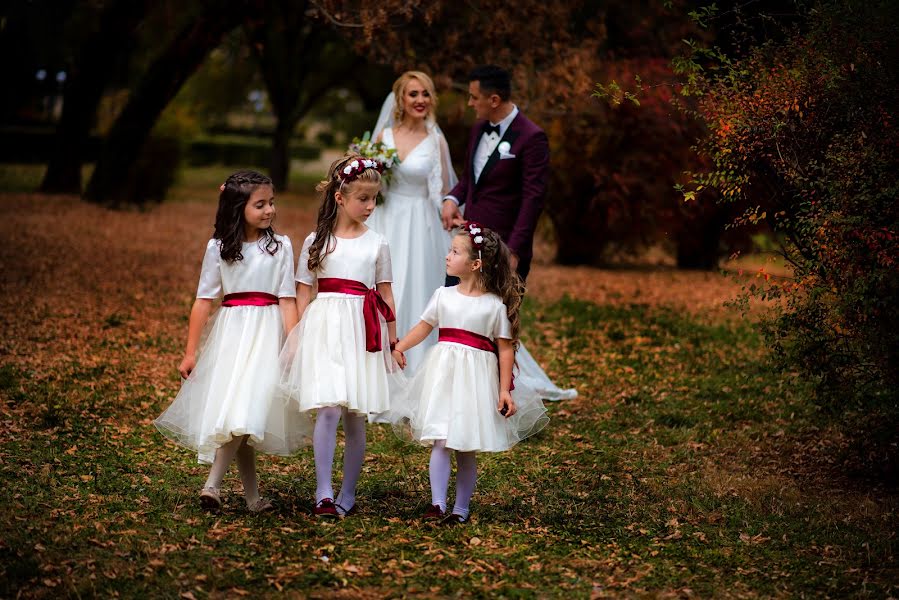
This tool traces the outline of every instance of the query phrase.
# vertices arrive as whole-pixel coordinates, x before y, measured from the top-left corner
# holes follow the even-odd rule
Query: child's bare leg
[[[215,458],[208,477],[204,487],[207,488],[219,489],[225,474],[234,458],[235,455],[243,440],[243,437],[233,437],[230,441],[220,447],[216,451]]]
[[[366,441],[366,416],[353,414],[344,408],[343,413],[343,423],[345,435],[345,444],[343,474],[343,479],[340,492],[335,502],[338,512],[344,515],[352,509],[355,504],[356,487],[364,461]]]
[[[313,436],[313,445],[317,485],[316,494],[316,505],[326,498],[335,499],[332,485],[332,477],[333,461],[336,445],[336,433],[341,415],[341,407],[326,407],[318,409]]]
[[[430,457],[429,468],[429,472],[432,495],[432,504],[438,506],[442,512],[446,512],[447,502],[447,492],[451,470],[451,451],[445,447],[446,440],[436,440],[433,445]]]

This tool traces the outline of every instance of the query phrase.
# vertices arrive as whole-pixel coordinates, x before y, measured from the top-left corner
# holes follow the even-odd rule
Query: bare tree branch
[[[338,20],[332,15],[323,7],[319,3],[314,0],[309,0],[310,4],[314,6],[334,25],[339,27],[356,28],[362,28],[365,26],[360,23],[344,23]]]

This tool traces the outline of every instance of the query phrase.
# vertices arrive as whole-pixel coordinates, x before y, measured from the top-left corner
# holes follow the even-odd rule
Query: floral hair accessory
[[[220,185],[220,191],[225,191],[226,186],[224,183]]]
[[[482,260],[481,250],[484,241],[483,232],[483,225],[473,221],[469,221],[464,224],[465,230],[468,234],[473,245],[477,251],[479,260]]]
[[[366,169],[374,169],[380,173],[384,171],[385,167],[380,161],[368,158],[360,158],[353,160],[345,166],[338,172],[338,176],[342,183],[346,183],[354,180],[360,176]]]
[[[401,162],[398,157],[396,149],[387,147],[385,143],[380,141],[376,142],[372,141],[370,132],[366,131],[362,138],[354,137],[348,149],[352,154],[359,155],[363,158],[377,161],[382,166],[379,170],[382,184],[389,185],[391,177],[391,170]],[[381,205],[384,201],[383,194],[379,192],[376,201],[376,205]]]

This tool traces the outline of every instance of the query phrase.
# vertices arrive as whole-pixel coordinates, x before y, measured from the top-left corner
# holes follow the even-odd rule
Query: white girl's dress
[[[428,353],[422,366],[404,392],[395,395],[395,409],[391,411],[391,420],[400,423],[413,440],[427,444],[446,439],[446,447],[459,451],[477,451],[494,452],[507,450],[519,441],[537,432],[547,424],[548,418],[539,394],[516,381],[512,396],[519,411],[508,419],[498,412],[499,384],[498,356],[492,351],[479,349],[462,343],[440,340]],[[437,288],[420,318],[436,328],[460,329],[489,338],[495,343],[498,338],[511,339],[511,327],[505,306],[499,297],[489,293],[474,297],[460,293],[457,286]]]
[[[285,335],[279,304],[264,305],[221,306],[206,323],[195,367],[171,405],[154,423],[164,436],[186,447],[196,450],[201,463],[213,463],[217,448],[230,441],[233,436],[249,435],[249,443],[258,451],[286,456],[310,441],[312,429],[311,421],[276,398],[279,375],[279,354]],[[295,297],[293,278],[293,252],[289,237],[275,235],[281,246],[273,256],[255,242],[243,243],[243,259],[229,263],[221,259],[219,239],[208,241],[196,298],[216,299],[233,294],[259,292],[282,298]]]
[[[373,352],[366,350],[366,331],[363,313],[366,296],[348,293],[327,292],[320,290],[308,306],[300,322],[290,334],[281,355],[281,393],[290,398],[293,405],[303,412],[329,406],[346,406],[350,412],[367,416],[371,419],[389,409],[388,370],[394,370],[385,318],[379,314],[378,325],[381,331],[380,350]],[[332,235],[329,243],[333,250],[326,255],[319,270],[314,273],[308,270],[309,249],[315,238],[314,232],[305,239],[297,269],[296,281],[313,287],[326,278],[357,282],[370,290],[380,283],[391,282],[392,274],[389,246],[385,237],[368,228],[365,233],[356,238],[340,238]]]

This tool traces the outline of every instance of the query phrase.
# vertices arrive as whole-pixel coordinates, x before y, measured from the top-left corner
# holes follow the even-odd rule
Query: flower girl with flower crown
[[[514,389],[512,374],[519,331],[519,311],[524,289],[520,279],[510,266],[508,249],[496,233],[475,223],[468,223],[462,231],[453,237],[446,259],[447,273],[460,279],[458,286],[436,288],[417,325],[395,344],[394,357],[401,366],[406,364],[404,352],[421,342],[434,328],[438,329],[438,342],[429,352],[407,389],[392,397],[391,419],[415,441],[431,446],[430,471],[432,502],[422,518],[452,525],[468,521],[470,500],[476,484],[476,452],[505,452],[519,441],[543,428],[549,420],[538,393],[531,389]],[[447,491],[451,467],[451,451],[455,451],[457,465],[456,496],[452,512],[447,515]]]
[[[390,409],[387,368],[392,366],[388,342],[395,339],[394,305],[391,288],[392,274],[389,246],[383,236],[366,227],[365,223],[374,208],[380,185],[380,162],[357,155],[348,155],[333,162],[326,180],[317,187],[324,197],[319,211],[316,231],[305,239],[297,269],[297,305],[301,320],[290,335],[281,354],[282,366],[281,389],[302,413],[316,412],[313,442],[317,486],[313,514],[320,518],[344,516],[355,511],[356,486],[364,460],[366,437],[366,420]],[[344,469],[340,493],[335,497],[331,481],[337,429],[342,418],[345,435]],[[314,286],[318,294],[312,299]]]

